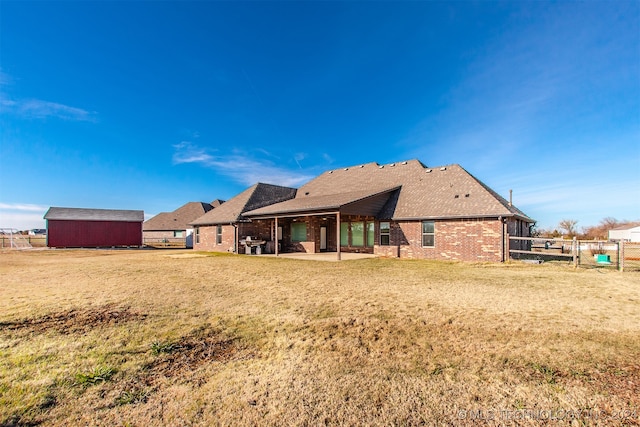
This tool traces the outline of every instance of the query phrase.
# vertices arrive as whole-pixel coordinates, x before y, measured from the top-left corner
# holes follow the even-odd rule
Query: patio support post
[[[336,222],[337,250],[337,260],[341,260],[341,223],[340,212],[339,210],[336,214]]]
[[[279,254],[278,245],[279,247],[278,232],[278,217],[275,217],[275,255],[278,256]]]

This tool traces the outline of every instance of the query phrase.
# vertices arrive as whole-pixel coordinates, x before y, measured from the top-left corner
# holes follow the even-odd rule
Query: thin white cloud
[[[334,159],[327,153],[323,153],[322,156],[325,161],[326,162],[330,164],[334,162]]]
[[[637,81],[637,65],[630,67],[625,65],[639,63],[628,58],[623,67],[618,62],[636,52],[632,49],[634,39],[625,40],[625,34],[638,34],[628,30],[611,32],[611,24],[620,21],[613,7],[608,9],[601,4],[599,8],[584,7],[576,3],[561,3],[551,8],[540,8],[531,13],[532,19],[528,23],[517,13],[494,38],[481,48],[468,53],[470,60],[467,68],[461,71],[459,79],[441,99],[443,107],[438,114],[430,115],[417,125],[401,144],[415,157],[433,158],[435,143],[440,156],[459,160],[465,153],[476,166],[488,168],[494,167],[530,148],[549,143],[550,138],[560,138],[561,133],[572,127],[574,137],[590,135],[593,122],[590,118],[603,113],[598,109],[606,103],[626,102],[608,95],[631,87],[630,74]],[[569,143],[554,147],[560,151],[572,151]]]
[[[211,169],[236,181],[245,185],[252,185],[258,182],[263,182],[286,186],[297,186],[311,179],[313,175],[300,172],[299,168],[295,171],[278,166],[263,158],[253,158],[243,153],[221,154],[209,154],[207,150],[195,145],[188,141],[184,141],[174,146],[173,164],[195,163]],[[298,159],[293,160],[297,163]]]
[[[519,175],[504,175],[500,177],[501,183],[493,188],[503,195],[507,195],[509,189],[514,189],[513,198],[514,205],[536,220],[543,228],[554,227],[561,218],[575,218],[584,226],[597,224],[602,218],[609,217],[632,220],[640,217],[640,192],[637,179],[616,174],[612,169],[596,176],[586,168],[574,168],[545,172],[540,171]]]
[[[175,150],[173,157],[173,164],[192,163],[201,163],[206,164],[211,161],[214,161],[214,157],[206,153],[204,149],[199,148],[187,141],[183,141],[173,146]]]
[[[0,105],[2,113],[10,113],[22,117],[32,119],[43,119],[51,117],[65,120],[76,121],[84,121],[95,122],[97,116],[96,112],[55,102],[47,101],[39,99],[13,99],[5,93],[0,92]],[[12,77],[0,70],[0,87],[11,86],[12,81]]]
[[[21,100],[16,101],[10,100],[3,100],[3,105],[7,107],[16,114],[22,117],[41,119],[53,117],[65,120],[78,121],[88,121],[92,122],[96,120],[96,116],[95,112],[91,112],[80,108],[73,107],[58,103],[35,99]]]
[[[33,204],[9,203],[0,203],[0,210],[26,211],[35,212],[44,212],[49,208],[45,206]]]

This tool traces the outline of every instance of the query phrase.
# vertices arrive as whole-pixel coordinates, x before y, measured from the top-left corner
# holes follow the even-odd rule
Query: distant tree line
[[[601,220],[598,225],[582,227],[579,232],[577,226],[579,221],[574,219],[562,219],[555,228],[551,229],[533,228],[532,233],[533,237],[571,238],[575,237],[579,239],[588,240],[608,240],[608,231],[614,228],[622,226],[640,224],[640,221],[618,220],[612,217],[606,217]]]

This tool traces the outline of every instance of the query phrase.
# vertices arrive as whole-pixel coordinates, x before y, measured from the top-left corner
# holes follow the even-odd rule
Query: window
[[[195,243],[200,243],[200,232],[199,227],[195,227]]]
[[[305,241],[307,240],[307,236],[306,223],[300,223],[296,222],[291,224],[291,240],[294,242],[300,242]]]
[[[435,237],[434,228],[434,221],[422,221],[422,247],[434,247],[434,235]]]
[[[340,245],[346,247],[350,246],[353,247],[372,247],[375,242],[375,223],[362,221],[346,221],[340,223]]]
[[[352,246],[356,247],[360,247],[364,246],[364,222],[351,222],[351,240]]]
[[[217,225],[216,230],[216,244],[220,245],[221,243],[222,245],[222,225]]]
[[[184,237],[184,231],[182,230],[174,230],[173,235],[174,238],[180,238]]]
[[[347,222],[342,222],[340,225],[340,245],[343,246],[348,246],[348,237],[349,239],[348,233],[349,223]]]
[[[374,246],[375,240],[375,225],[373,222],[369,222],[366,224],[367,230],[367,236],[366,245],[370,247]]]
[[[380,225],[380,245],[389,245],[390,243],[390,222],[381,222]]]

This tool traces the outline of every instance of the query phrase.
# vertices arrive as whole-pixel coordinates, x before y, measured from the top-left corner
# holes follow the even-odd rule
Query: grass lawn
[[[574,269],[566,265],[480,264],[380,259],[328,262],[155,250],[40,250],[0,252],[0,425],[102,425],[106,426],[263,425],[536,425],[550,417],[551,424],[608,425],[640,424],[640,274],[598,269]]]

